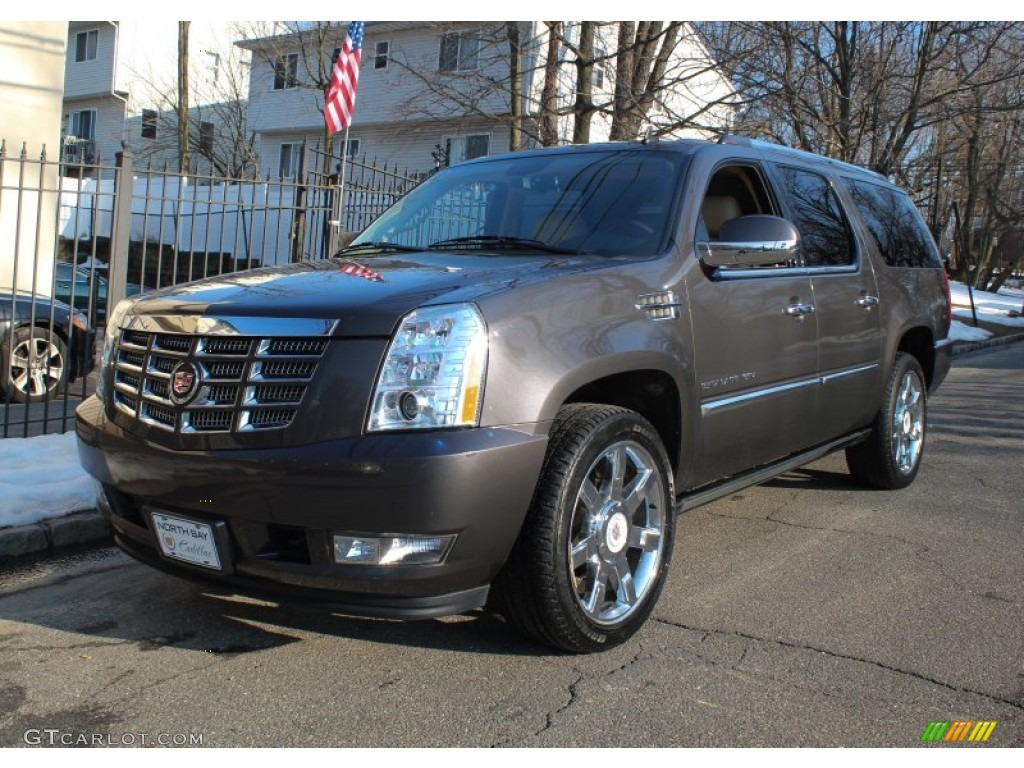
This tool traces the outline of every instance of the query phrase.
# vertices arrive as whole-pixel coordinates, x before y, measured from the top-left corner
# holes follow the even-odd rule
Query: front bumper
[[[351,614],[419,618],[458,613],[484,604],[488,586],[504,562],[518,534],[540,472],[548,437],[540,429],[486,428],[442,432],[369,435],[293,447],[211,451],[174,451],[126,431],[106,417],[101,402],[92,396],[77,411],[78,446],[83,467],[104,486],[100,506],[113,527],[118,545],[136,558],[167,571],[206,582],[227,591],[327,603]],[[420,535],[459,534],[445,561],[436,565],[337,565],[333,559],[333,533],[364,535]],[[153,533],[150,511],[163,512],[210,524],[216,529],[224,569],[218,572],[163,558]]]

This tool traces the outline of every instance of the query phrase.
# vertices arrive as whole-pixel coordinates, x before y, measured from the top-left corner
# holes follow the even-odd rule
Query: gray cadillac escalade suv
[[[571,651],[594,651],[623,641],[638,629],[654,606],[671,562],[675,514],[844,448],[853,477],[870,486],[893,489],[909,485],[922,463],[928,398],[950,365],[948,284],[933,241],[906,194],[864,169],[759,142],[726,136],[723,140],[588,145],[497,156],[459,164],[429,179],[386,212],[335,259],[235,274],[171,288],[118,304],[107,327],[100,389],[77,409],[82,464],[102,485],[99,503],[124,550],[146,563],[231,590],[315,599],[356,615],[433,618],[491,604],[535,639]]]

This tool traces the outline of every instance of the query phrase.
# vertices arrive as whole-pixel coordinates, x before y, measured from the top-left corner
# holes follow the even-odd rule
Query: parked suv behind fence
[[[950,296],[935,245],[906,194],[864,169],[745,139],[727,138],[717,143],[693,141],[597,145],[518,153],[459,164],[424,182],[371,225],[336,259],[230,275],[168,289],[118,305],[108,324],[99,392],[77,410],[82,463],[103,485],[100,502],[122,548],[146,563],[230,589],[325,601],[353,614],[416,618],[463,612],[490,603],[537,640],[571,651],[594,651],[624,641],[652,611],[672,560],[676,514],[843,448],[854,478],[870,486],[895,490],[910,484],[920,469],[925,443],[927,397],[949,370]]]

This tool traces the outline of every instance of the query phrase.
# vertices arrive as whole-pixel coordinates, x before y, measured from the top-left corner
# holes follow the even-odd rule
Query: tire
[[[57,334],[45,328],[23,327],[15,330],[4,354],[3,387],[10,401],[21,403],[38,402],[61,393],[66,385],[69,365],[66,345]]]
[[[579,653],[603,650],[624,642],[642,626],[657,601],[669,567],[673,548],[674,502],[673,477],[666,451],[652,426],[635,412],[613,406],[578,404],[564,407],[555,419],[541,475],[524,525],[506,565],[495,582],[495,602],[510,621],[536,640],[562,650]]]
[[[898,353],[885,388],[884,404],[874,420],[870,436],[863,442],[847,449],[846,456],[850,472],[857,481],[874,488],[892,490],[907,487],[915,479],[921,464],[926,436],[927,390],[922,369],[916,358],[906,353]]]

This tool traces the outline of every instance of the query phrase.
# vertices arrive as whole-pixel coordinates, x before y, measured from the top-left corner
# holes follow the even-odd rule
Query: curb
[[[975,342],[955,342],[953,346],[952,354],[956,356],[992,347],[1002,346],[1018,342],[1024,340],[1024,333],[1015,333]]]
[[[53,518],[29,525],[9,527],[0,529],[0,558],[16,558],[78,546],[98,546],[113,543],[113,533],[108,523],[97,510],[86,510],[61,517]]]
[[[63,517],[54,518],[30,525],[5,528],[0,528],[0,558],[18,558],[78,546],[101,546],[114,543],[112,529],[100,513],[95,510],[86,510]],[[985,349],[1024,341],[1024,333],[1017,333],[976,342],[954,342],[952,353],[957,356]]]

